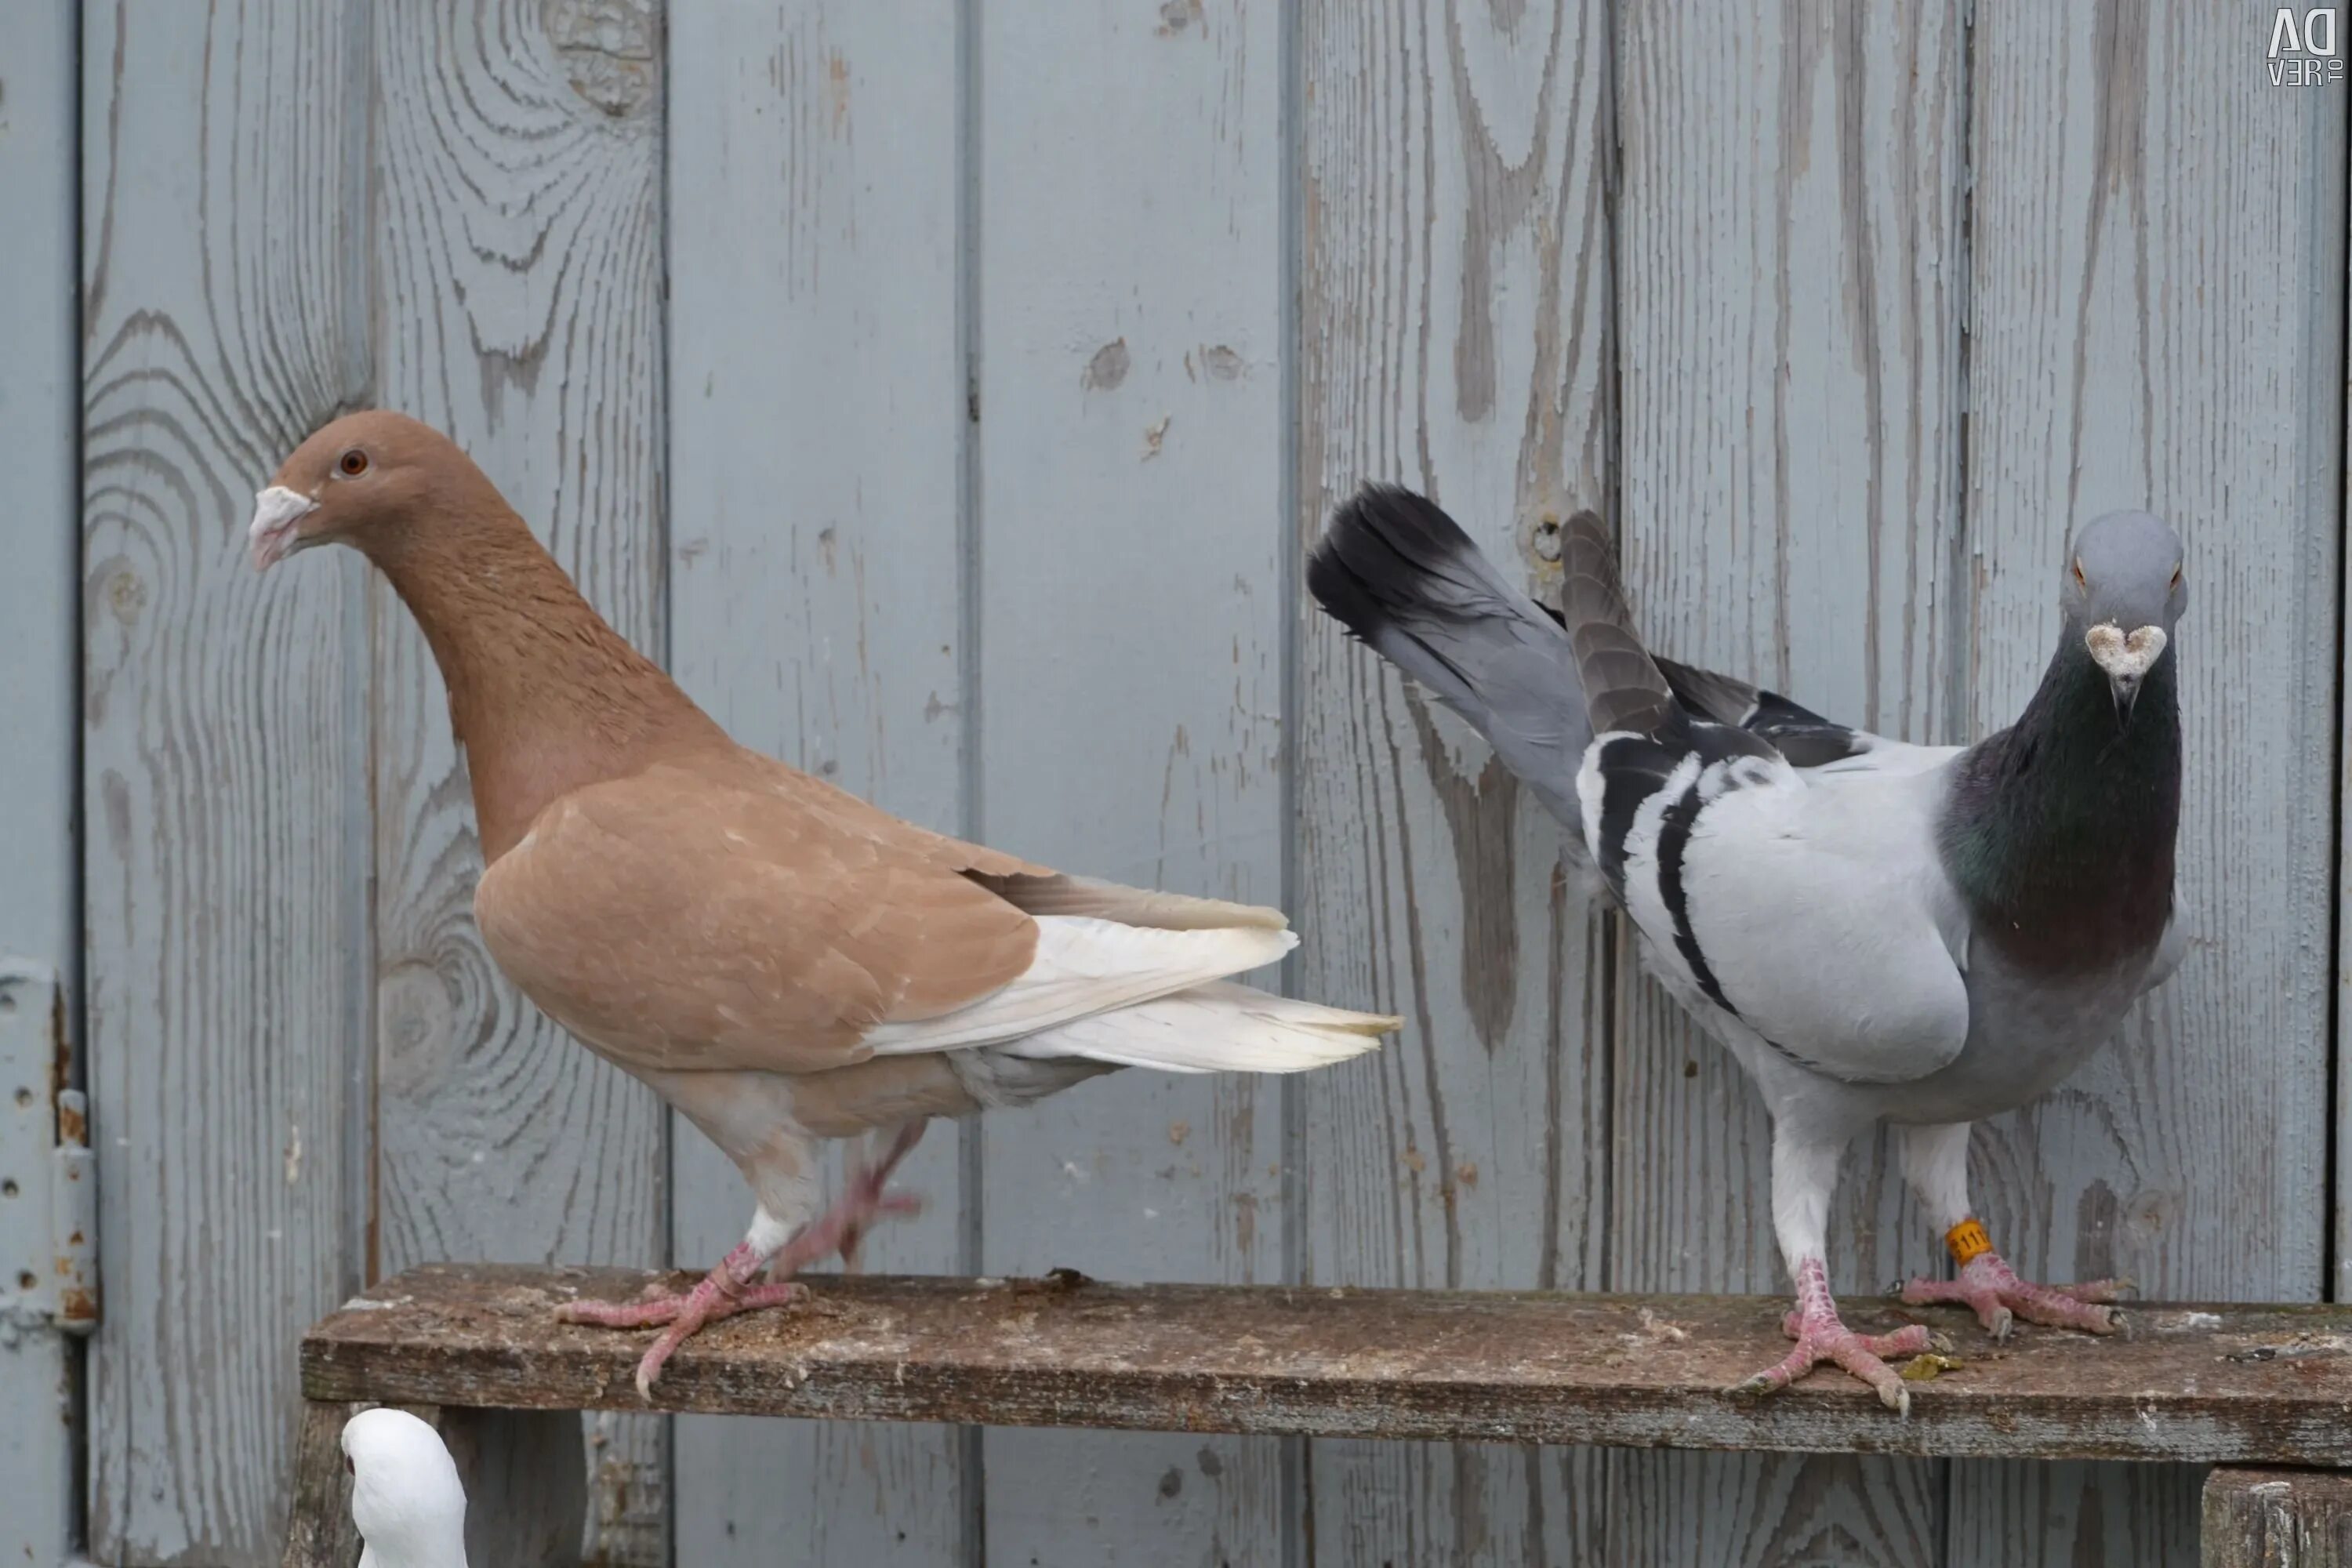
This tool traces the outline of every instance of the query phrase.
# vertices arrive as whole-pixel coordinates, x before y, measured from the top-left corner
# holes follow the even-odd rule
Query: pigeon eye
[[[2087,590],[2087,578],[2083,563],[2078,556],[2072,563],[2072,574],[2078,588]]]
[[[367,456],[362,449],[352,448],[343,453],[338,462],[338,469],[344,477],[357,477],[366,472],[370,463]]]
[[[2177,591],[2181,584],[2183,578],[2183,564],[2177,564],[2170,576],[2169,590]]]

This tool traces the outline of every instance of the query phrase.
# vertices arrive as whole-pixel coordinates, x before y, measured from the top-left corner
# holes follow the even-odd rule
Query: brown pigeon
[[[1358,1056],[1400,1021],[1286,999],[1228,982],[1285,955],[1297,940],[1278,910],[1087,880],[923,829],[735,742],[600,617],[482,472],[449,438],[402,415],[369,411],[337,419],[305,440],[259,494],[248,537],[257,570],[313,543],[344,542],[374,562],[418,620],[446,684],[454,730],[467,757],[486,867],[474,904],[487,949],[520,990],[591,1048],[649,1084],[735,1161],[757,1199],[748,1235],[692,1291],[635,1303],[575,1302],[572,1320],[619,1327],[667,1324],[636,1372],[646,1396],[674,1348],[708,1321],[792,1299],[793,1272],[854,1243],[877,1215],[912,1206],[883,1184],[930,1118],[1020,1105],[1121,1066],[1183,1072],[1302,1070]],[[885,1133],[887,1151],[820,1215],[812,1141]]]

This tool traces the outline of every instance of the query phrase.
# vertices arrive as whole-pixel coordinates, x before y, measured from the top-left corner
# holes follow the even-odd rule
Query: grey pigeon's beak
[[[2087,650],[2107,677],[2119,727],[2128,725],[2145,675],[2161,656],[2168,640],[2166,633],[2159,626],[2144,626],[2126,634],[2117,625],[2105,624],[2091,627],[2085,637]]]
[[[248,551],[255,569],[262,571],[305,543],[296,532],[300,519],[317,509],[318,502],[284,487],[275,485],[257,492],[256,508],[248,528]]]

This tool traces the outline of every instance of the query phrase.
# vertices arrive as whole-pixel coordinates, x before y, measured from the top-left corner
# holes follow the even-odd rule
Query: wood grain
[[[1639,0],[1620,12],[1622,488],[1623,564],[1645,637],[1662,652],[1762,681],[1835,717],[1908,739],[1943,739],[1951,726],[1960,356],[1965,32],[1945,7],[1853,7],[1810,0],[1737,16]],[[1620,1289],[1780,1289],[1787,1282],[1769,1223],[1769,1123],[1736,1063],[1644,977],[1618,991],[1610,1284]],[[1940,1478],[1931,1467],[1870,1459],[1804,1464],[1762,1458],[1669,1460],[1626,1455],[1612,1465],[1610,1560],[1706,1564],[1802,1560],[1927,1565],[1940,1556]],[[1850,1293],[1934,1263],[1934,1245],[1882,1151],[1863,1145],[1850,1162],[1830,1226],[1832,1282]],[[1620,973],[1634,971],[1631,942],[1618,949]]]
[[[2209,1474],[2201,1489],[2201,1568],[2352,1568],[2352,1478],[2339,1473],[2296,1470],[2218,1468]]]
[[[350,1510],[353,1479],[341,1449],[341,1432],[350,1417],[367,1406],[357,1401],[309,1401],[303,1405],[290,1475],[292,1492],[281,1568],[354,1568],[365,1545]]]
[[[1824,1381],[1763,1401],[1724,1393],[1747,1359],[1770,1352],[1787,1308],[1780,1298],[1108,1284],[1068,1272],[1013,1280],[867,1276],[825,1281],[801,1306],[716,1324],[680,1349],[655,1392],[664,1408],[862,1419],[922,1418],[1200,1433],[1246,1432],[1853,1453],[1974,1454],[2342,1465],[2352,1454],[2337,1373],[2352,1345],[2352,1309],[2316,1305],[2145,1307],[2138,1336],[2072,1343],[2045,1336],[2000,1348],[1954,1309],[1909,1313],[1950,1333],[1963,1367],[1916,1386],[1909,1418],[1894,1418],[1860,1385]],[[425,1267],[396,1278],[317,1325],[302,1342],[306,1395],[526,1409],[614,1408],[634,1399],[635,1339],[557,1323],[549,1307],[573,1298],[620,1300],[686,1275],[473,1265]],[[1877,1327],[1906,1315],[1890,1308],[1855,1315]]]
[[[928,826],[962,828],[965,656],[959,619],[965,578],[960,513],[968,417],[961,314],[959,7],[950,0],[913,7],[797,0],[762,12],[686,5],[673,18],[672,79],[695,84],[670,106],[671,586],[672,666],[688,689],[740,738]],[[955,1428],[688,1418],[676,1428],[677,1558],[705,1566],[958,1564],[973,1552],[965,1463],[978,1438]],[[959,1126],[936,1125],[903,1167],[899,1184],[927,1198],[925,1215],[877,1230],[861,1259],[867,1268],[955,1273],[968,1268]],[[742,1237],[751,1200],[733,1165],[684,1124],[674,1132],[674,1262],[705,1268]]]
[[[44,983],[17,988],[18,1015],[0,1017],[0,1059],[9,1062],[0,1146],[9,1184],[0,1188],[0,1257],[37,1258],[49,1249],[50,1215],[34,1208],[56,1113],[47,1094],[19,1107],[18,1087],[44,1088],[60,1052],[53,1018],[78,1034],[71,988],[79,971],[78,758],[79,433],[75,72],[79,19],[71,0],[42,0],[0,9],[0,212],[9,215],[9,237],[0,251],[0,471],[9,475],[10,503],[0,515],[0,664],[10,672],[0,683],[0,983],[38,975]],[[80,1426],[75,1373],[80,1354],[62,1335],[29,1327],[0,1334],[0,1409],[21,1413],[0,1436],[0,1495],[11,1499],[0,1528],[0,1561],[60,1561],[72,1547]],[[20,1293],[14,1268],[0,1276],[0,1315]],[[61,976],[69,999],[62,1009],[47,1005],[57,990]]]
[[[1236,0],[1108,8],[984,5],[977,16],[980,718],[976,818],[987,841],[1078,873],[1259,903],[1283,900],[1285,640],[1292,612],[1285,571],[1284,25],[1278,6]],[[1273,1281],[1285,1276],[1287,1240],[1281,1085],[1245,1075],[1192,1079],[1128,1071],[983,1126],[982,1267],[1029,1273],[1061,1264],[1143,1279]],[[1239,1563],[1277,1559],[1286,1526],[1282,1457],[1270,1442],[1172,1440],[992,1434],[985,1441],[989,1562],[1109,1563],[1216,1554]]]
[[[315,421],[365,386],[367,310],[350,261],[369,248],[364,174],[343,157],[342,107],[368,47],[349,10],[288,3],[232,7],[90,5],[82,10],[83,574],[86,972],[95,1143],[101,1156],[101,1268],[113,1289],[91,1357],[90,1552],[105,1561],[261,1564],[277,1553],[298,1414],[292,1349],[303,1327],[359,1283],[352,1115],[369,994],[366,641],[359,562],[257,579],[242,552],[252,493]]]
[[[1379,1055],[1299,1080],[1304,1279],[1353,1285],[1570,1289],[1599,1284],[1605,1199],[1606,953],[1590,893],[1558,869],[1563,832],[1462,726],[1302,602],[1296,724],[1301,994],[1407,1016],[1410,1026]],[[1612,141],[1607,6],[1574,0],[1498,12],[1403,0],[1391,5],[1314,4],[1304,11],[1301,197],[1298,547],[1316,538],[1330,506],[1365,479],[1398,479],[1439,497],[1491,554],[1541,593],[1547,567],[1528,547],[1541,520],[1606,503],[1612,479],[1610,230],[1604,196]],[[1324,1440],[1310,1446],[1315,1557],[1331,1562],[1599,1563],[1599,1464],[1591,1454]]]
[[[1976,592],[1968,672],[1978,731],[2007,722],[2037,676],[2057,621],[2052,588],[2067,531],[2107,510],[2145,505],[2169,518],[2187,542],[2190,602],[2178,641],[2189,755],[2180,864],[2196,942],[2179,973],[2095,1060],[2047,1101],[1979,1130],[1976,1197],[1995,1238],[2024,1271],[2063,1279],[2115,1271],[2163,1293],[2317,1296],[2327,1222],[2325,1081],[2327,1056],[2333,741],[2310,717],[2336,708],[2346,106],[2341,92],[2272,88],[2261,66],[2262,18],[2195,4],[2078,4],[1980,5],[1976,19],[1969,530]],[[2117,1475],[2046,1476],[2006,1466],[1957,1475],[1952,1500],[1956,1565],[2188,1562],[2185,1540],[2141,1522],[2193,1518],[2195,1475],[2171,1477],[2168,1500]]]
[[[375,9],[379,398],[453,434],[545,541],[607,620],[641,647],[662,648],[663,256],[658,19],[647,0],[587,1],[442,0]],[[579,1047],[504,982],[480,944],[470,913],[480,861],[473,815],[436,671],[415,627],[385,584],[373,585],[376,901],[376,1268],[447,1258],[640,1262],[666,1251],[665,1113],[650,1092]],[[587,1457],[599,1482],[592,1557],[618,1564],[665,1562],[663,1432],[650,1418],[600,1432]]]

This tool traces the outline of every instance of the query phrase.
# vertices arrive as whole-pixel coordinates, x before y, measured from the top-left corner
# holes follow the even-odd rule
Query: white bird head
[[[467,1568],[465,1546],[466,1496],[455,1463],[438,1434],[425,1422],[403,1411],[378,1407],[352,1416],[341,1430],[341,1446],[353,1477],[352,1512],[366,1545],[362,1568]]]

